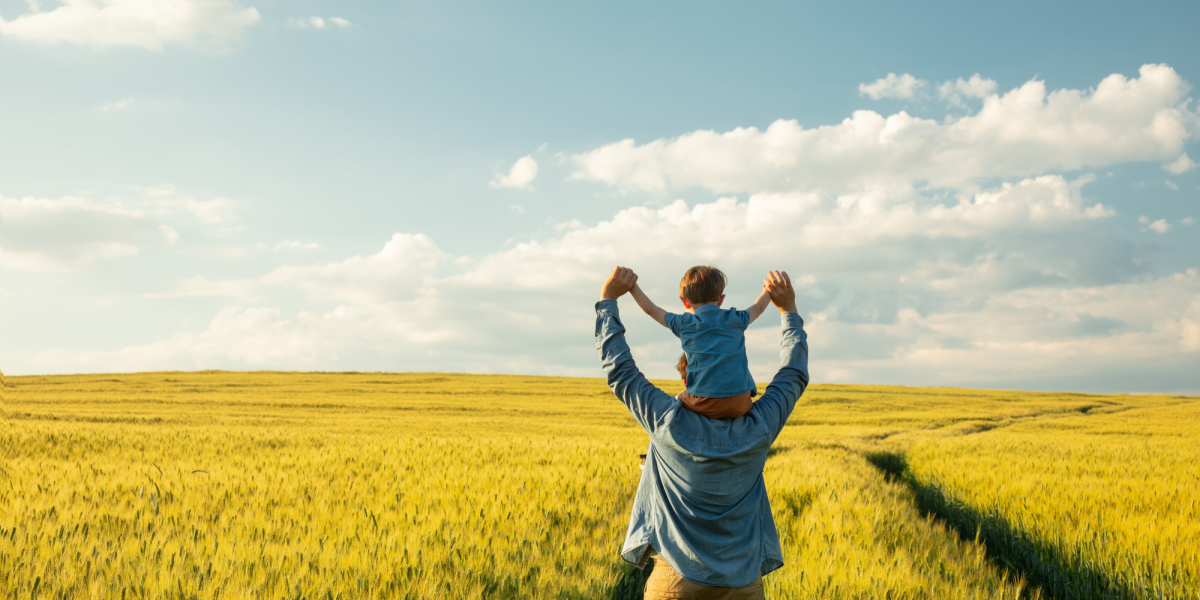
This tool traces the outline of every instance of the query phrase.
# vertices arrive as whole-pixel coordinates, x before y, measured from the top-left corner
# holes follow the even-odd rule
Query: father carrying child
[[[757,387],[749,372],[745,346],[744,332],[763,312],[771,299],[765,286],[755,303],[746,310],[722,309],[726,277],[719,269],[709,266],[698,266],[688,269],[680,283],[680,298],[687,313],[670,313],[653,303],[636,283],[630,291],[640,308],[660,324],[668,328],[681,340],[685,356],[681,357],[680,371],[685,380],[686,390],[677,397],[686,408],[710,418],[738,418],[750,411]]]

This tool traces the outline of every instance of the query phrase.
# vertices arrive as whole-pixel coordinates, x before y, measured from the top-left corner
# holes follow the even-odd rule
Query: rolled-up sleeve
[[[767,423],[772,433],[773,438],[778,436],[794,408],[797,401],[805,390],[809,382],[807,337],[803,327],[803,321],[797,313],[783,313],[780,361],[780,368],[760,400],[756,402],[752,410],[760,413]]]
[[[596,326],[595,343],[610,388],[647,432],[653,433],[662,417],[675,401],[672,397],[659,389],[648,381],[636,366],[624,335],[625,329],[620,319],[616,300],[602,300],[596,304]]]

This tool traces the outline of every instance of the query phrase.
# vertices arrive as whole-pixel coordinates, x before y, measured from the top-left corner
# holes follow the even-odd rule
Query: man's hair
[[[684,297],[692,305],[718,302],[724,290],[727,281],[724,273],[715,267],[709,266],[695,266],[687,270],[680,283],[680,296]]]
[[[686,353],[681,353],[676,368],[679,373],[682,380],[686,381],[687,377],[687,358]]]

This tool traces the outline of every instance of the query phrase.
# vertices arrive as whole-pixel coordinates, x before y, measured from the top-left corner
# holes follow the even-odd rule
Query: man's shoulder
[[[667,426],[660,429],[661,435],[671,438],[671,443],[659,446],[659,451],[672,451],[695,456],[716,457],[720,456],[727,457],[766,452],[772,441],[770,426],[761,411],[752,410],[745,415],[732,419],[714,419],[688,409],[682,402],[677,399],[669,415],[665,415],[662,424]]]

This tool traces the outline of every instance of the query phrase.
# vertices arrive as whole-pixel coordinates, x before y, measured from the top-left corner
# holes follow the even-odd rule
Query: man
[[[602,288],[602,299],[597,303],[596,343],[610,387],[651,437],[621,558],[642,568],[652,553],[657,554],[655,568],[645,590],[645,598],[692,598],[699,600],[734,598],[763,598],[761,576],[783,566],[782,554],[762,475],[769,448],[782,429],[809,380],[806,335],[795,305],[795,293],[787,273],[771,272],[766,283],[773,304],[782,312],[781,368],[765,392],[745,416],[735,419],[712,419],[683,408],[680,402],[648,382],[633,362],[615,300],[632,289],[638,278],[628,268],[616,267]]]

